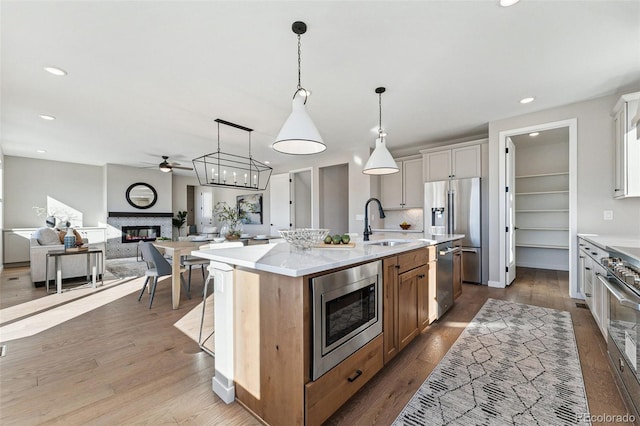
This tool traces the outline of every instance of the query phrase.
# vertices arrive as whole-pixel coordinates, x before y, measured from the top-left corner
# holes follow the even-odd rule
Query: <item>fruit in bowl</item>
[[[411,226],[411,224],[410,224],[405,221],[406,222],[402,222],[399,226],[404,230],[408,230]]]

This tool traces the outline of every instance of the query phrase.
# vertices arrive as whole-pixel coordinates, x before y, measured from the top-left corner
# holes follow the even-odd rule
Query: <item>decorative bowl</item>
[[[308,249],[322,241],[329,234],[330,230],[326,229],[298,228],[299,229],[285,230],[279,230],[278,232],[285,241],[296,247],[304,249]]]
[[[217,237],[213,238],[213,241],[217,243],[220,243],[225,241],[226,239],[223,237]]]
[[[400,224],[399,226],[404,230],[408,230],[411,226],[411,224]]]

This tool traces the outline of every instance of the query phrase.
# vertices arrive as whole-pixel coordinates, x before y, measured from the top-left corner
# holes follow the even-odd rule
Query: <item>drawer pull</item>
[[[356,372],[350,377],[348,377],[348,381],[350,382],[354,382],[356,379],[362,375],[362,371],[360,370],[356,370]]]
[[[590,293],[585,293],[585,297],[592,297],[592,294]]]
[[[425,278],[425,274],[420,274],[419,273],[418,278],[423,279],[421,278]]]

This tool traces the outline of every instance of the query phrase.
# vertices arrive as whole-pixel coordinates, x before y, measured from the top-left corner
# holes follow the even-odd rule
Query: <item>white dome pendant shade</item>
[[[282,153],[299,155],[314,154],[319,153],[325,150],[326,146],[316,127],[308,114],[306,110],[305,103],[306,98],[297,91],[292,102],[292,111],[288,118],[282,127],[272,147],[275,150]]]
[[[363,170],[363,173],[373,175],[380,175],[391,174],[399,172],[399,168],[387,148],[386,143],[384,138],[376,138],[375,148],[368,160]]]
[[[384,136],[384,132],[382,128],[381,111],[381,95],[387,90],[383,87],[379,87],[375,89],[375,93],[379,95],[379,117],[378,138],[376,139],[375,148],[371,154],[363,170],[363,174],[376,175],[382,175],[391,174],[399,172],[399,168],[386,146],[386,142]]]

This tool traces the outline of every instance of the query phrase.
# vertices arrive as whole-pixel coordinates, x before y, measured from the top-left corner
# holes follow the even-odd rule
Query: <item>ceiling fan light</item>
[[[160,171],[167,173],[172,171],[172,167],[171,167],[167,164],[161,164],[159,167]]]
[[[380,175],[391,174],[399,172],[399,168],[387,148],[386,143],[384,138],[376,138],[376,146],[369,158],[363,170],[363,174],[376,175]]]
[[[296,94],[292,102],[292,111],[282,127],[272,147],[276,151],[287,154],[300,155],[314,154],[319,153],[325,150],[326,146],[315,125],[308,114],[305,105],[304,98]]]

